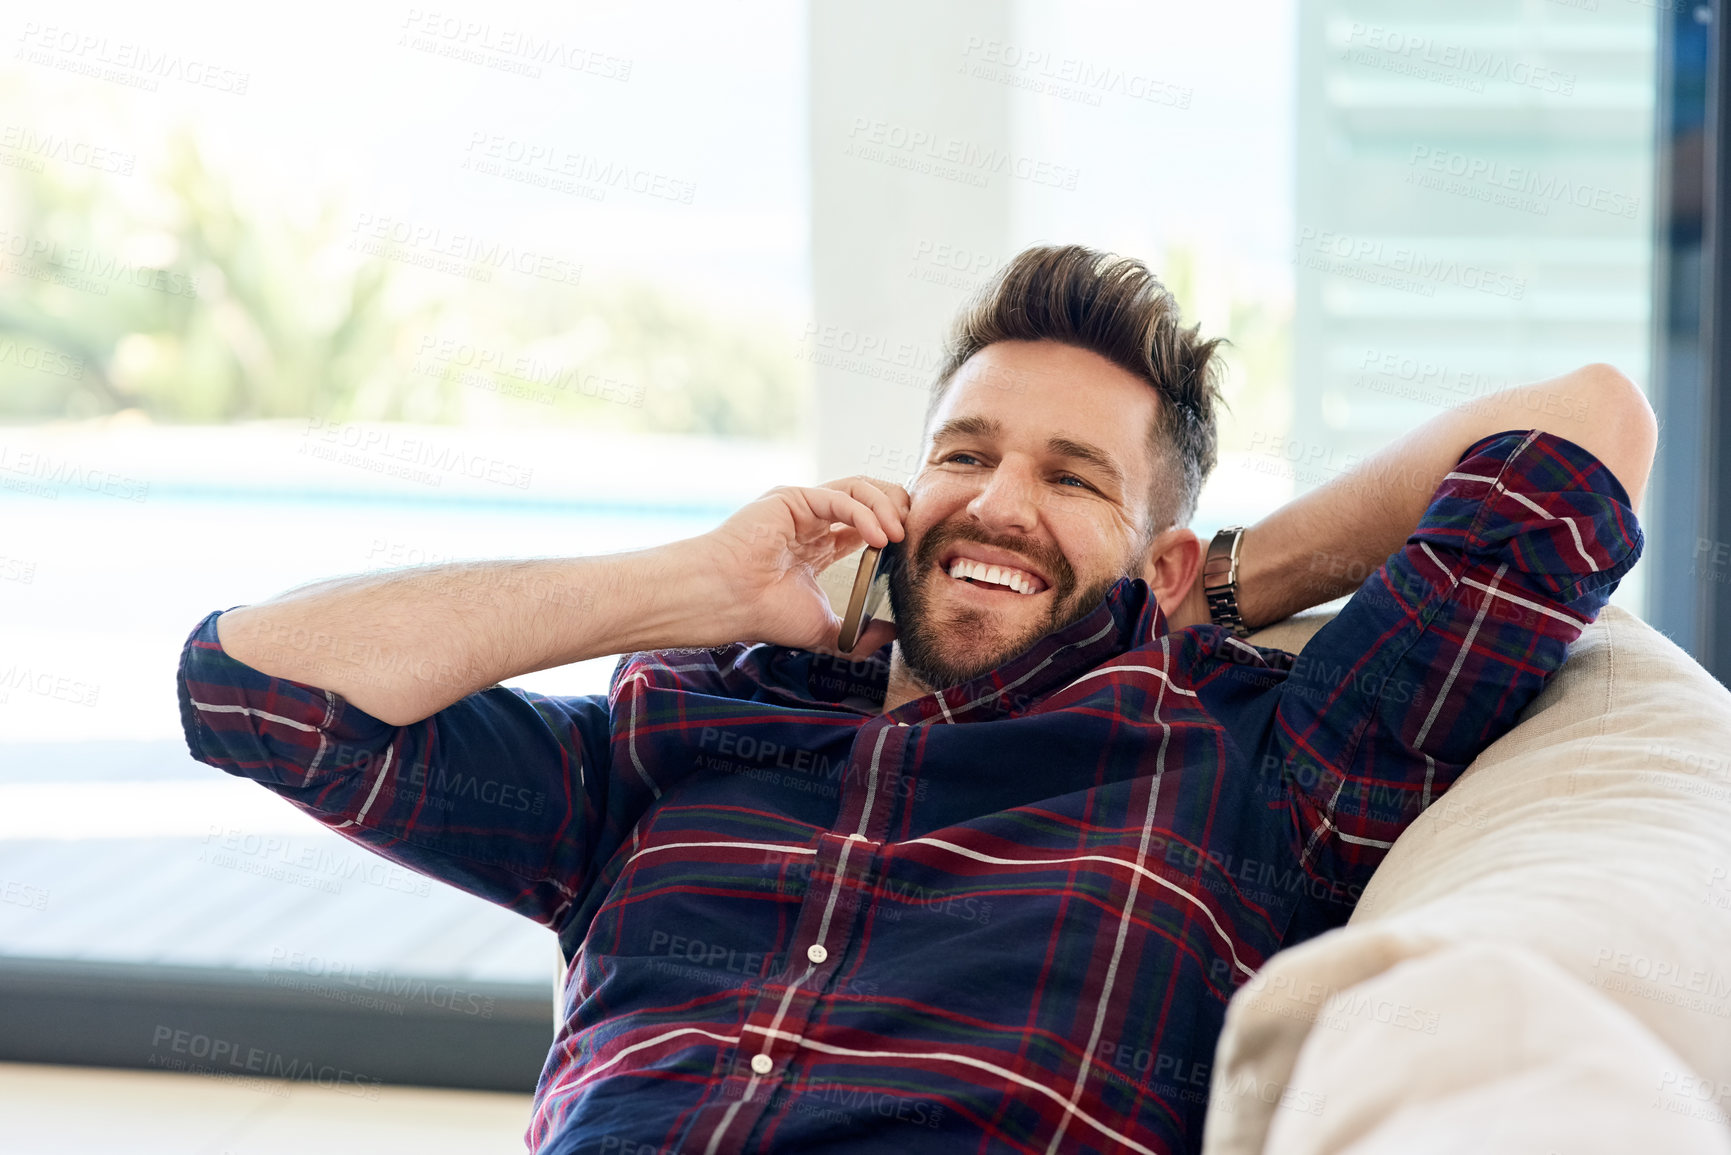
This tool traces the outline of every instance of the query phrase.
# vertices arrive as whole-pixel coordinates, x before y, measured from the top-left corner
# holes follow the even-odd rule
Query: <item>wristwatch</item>
[[[1244,625],[1239,609],[1237,597],[1238,591],[1240,548],[1245,525],[1234,525],[1221,528],[1213,538],[1207,550],[1203,571],[1203,586],[1212,621],[1242,639],[1254,631]]]

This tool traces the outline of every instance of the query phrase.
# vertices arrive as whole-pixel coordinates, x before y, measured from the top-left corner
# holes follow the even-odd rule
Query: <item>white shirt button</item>
[[[754,1056],[750,1061],[751,1068],[757,1075],[768,1075],[773,1069],[773,1059],[766,1053],[761,1053]]]
[[[827,948],[820,944],[813,944],[807,948],[807,956],[811,963],[821,965],[827,960],[828,956]]]

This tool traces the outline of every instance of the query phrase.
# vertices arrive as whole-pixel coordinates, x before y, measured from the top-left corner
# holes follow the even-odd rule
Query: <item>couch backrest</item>
[[[1670,1072],[1691,1087],[1731,1088],[1731,694],[1668,638],[1614,604],[1605,608],[1570,648],[1567,660],[1506,735],[1493,744],[1396,841],[1344,927],[1276,954],[1233,999],[1216,1053],[1215,1080],[1283,1085],[1301,1063],[1314,1072],[1344,1046],[1311,1024],[1319,1011],[1296,993],[1314,989],[1347,993],[1394,981],[1403,962],[1486,946],[1552,968],[1582,1007],[1610,1004],[1631,1016],[1687,1067]],[[1209,1155],[1260,1151],[1274,1108],[1240,1096],[1210,1106]],[[1437,1039],[1442,1047],[1496,1048],[1497,1038]],[[1417,990],[1420,1001],[1436,1010],[1454,996],[1439,987]],[[1461,1005],[1458,1021],[1470,1021],[1475,1007]]]

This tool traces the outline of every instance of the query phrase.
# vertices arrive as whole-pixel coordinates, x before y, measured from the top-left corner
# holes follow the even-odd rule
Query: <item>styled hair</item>
[[[956,372],[975,353],[995,342],[1049,340],[1094,352],[1147,382],[1159,397],[1156,413],[1147,433],[1146,447],[1153,474],[1146,542],[1168,524],[1187,525],[1193,516],[1203,483],[1218,461],[1217,403],[1223,404],[1219,386],[1222,364],[1215,352],[1225,339],[1201,340],[1198,325],[1183,329],[1177,301],[1142,261],[1075,245],[1030,247],[1016,256],[973,296],[954,320],[924,417],[927,432]]]

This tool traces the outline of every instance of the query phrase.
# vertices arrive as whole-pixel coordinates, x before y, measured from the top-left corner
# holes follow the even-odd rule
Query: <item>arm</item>
[[[1624,486],[1592,452],[1557,433],[1518,429],[1489,433],[1465,448],[1402,546],[1381,562],[1339,612],[1295,655],[1284,655],[1287,677],[1273,688],[1273,715],[1259,751],[1260,779],[1281,810],[1301,867],[1318,880],[1329,880],[1350,903],[1400,833],[1491,744],[1516,725],[1640,556],[1644,540]],[[1344,917],[1350,905],[1311,908],[1288,929],[1303,936]],[[1206,633],[1234,651],[1266,656],[1216,628]]]
[[[868,540],[880,545],[901,534],[906,492],[862,477],[821,487],[773,489],[705,536],[655,549],[591,558],[460,564],[320,582],[257,605],[206,615],[183,645],[178,683],[183,732],[194,759],[259,783],[342,835],[423,874],[436,877],[557,929],[587,881],[669,781],[653,782],[641,767],[614,775],[609,695],[554,697],[493,684],[515,674],[630,649],[730,644],[743,639],[824,650],[840,625],[813,573]],[[890,626],[882,622],[855,647],[876,650]]]
[[[416,724],[394,727],[315,685],[264,674],[226,654],[215,634],[220,615],[212,612],[197,625],[181,651],[178,690],[183,733],[193,759],[257,783],[337,833],[415,872],[440,880],[555,928],[592,872],[590,857],[615,844],[630,824],[631,790],[613,784],[606,695],[555,698],[501,686],[479,691]],[[281,845],[285,861],[296,863],[292,842]],[[227,836],[247,837],[245,829],[230,829]]]
[[[425,718],[479,690],[515,676],[604,655],[706,643],[720,600],[714,568],[695,564],[694,539],[634,552],[581,558],[459,563],[325,580],[222,613],[215,626],[225,654],[266,674],[322,687],[389,725],[407,725]]]
[[[505,679],[594,657],[683,646],[698,648],[759,639],[820,650],[835,636],[837,622],[812,574],[867,540],[887,544],[886,526],[899,537],[908,497],[900,488],[852,477],[823,487],[774,489],[708,534],[649,549],[590,557],[451,564],[325,580],[222,613],[215,626],[226,655],[266,674],[320,687],[392,726],[412,724]],[[885,623],[855,646],[882,645]]]
[[[1657,423],[1651,408],[1637,386],[1610,365],[1594,364],[1546,381],[1506,390],[1444,411],[1344,474],[1291,501],[1245,530],[1240,548],[1240,610],[1246,625],[1256,629],[1351,592],[1407,540],[1443,479],[1469,445],[1495,431],[1534,428],[1563,437],[1591,452],[1621,483],[1638,510],[1657,446]],[[1199,572],[1179,614],[1173,615],[1173,627],[1210,621]]]

